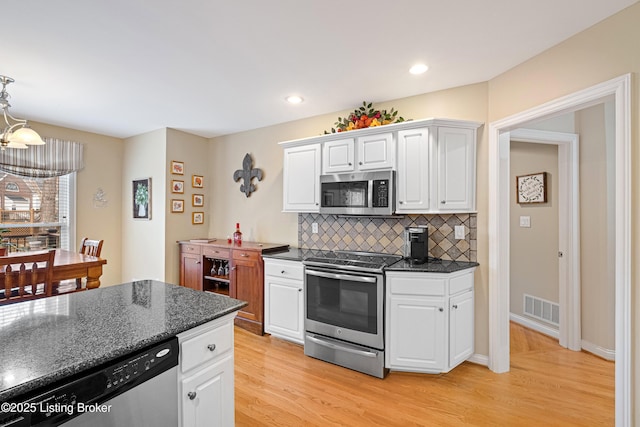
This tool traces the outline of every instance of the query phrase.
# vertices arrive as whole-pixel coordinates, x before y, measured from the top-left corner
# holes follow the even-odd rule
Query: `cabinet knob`
[[[245,253],[240,254],[241,257],[248,257],[249,255]]]
[[[287,271],[283,270],[282,269],[281,274],[286,274],[286,272]]]
[[[443,200],[439,203],[443,204],[446,204],[446,200]]]
[[[207,345],[208,350],[212,352],[215,351],[216,347],[216,345],[214,344],[211,344]]]
[[[404,202],[403,201],[399,201],[399,204],[403,204]]]
[[[453,309],[457,309],[458,307],[455,303],[452,307]]]
[[[363,162],[359,162],[359,165],[363,165]]]
[[[352,166],[352,163],[350,162],[349,161],[348,166]]]
[[[196,392],[188,392],[187,395],[190,400],[194,400],[196,398],[197,394]]]
[[[438,310],[441,312],[445,311],[444,310],[441,306]]]
[[[298,292],[302,292],[303,290],[304,289],[300,288],[299,287]]]
[[[201,264],[201,261],[196,261],[196,264]]]

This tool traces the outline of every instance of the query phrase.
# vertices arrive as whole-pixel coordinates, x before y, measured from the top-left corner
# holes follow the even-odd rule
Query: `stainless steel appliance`
[[[378,377],[383,378],[387,371],[384,366],[384,267],[401,260],[401,256],[356,252],[325,252],[305,259],[305,337],[304,350],[306,355]]]
[[[419,264],[426,263],[428,256],[428,226],[415,226],[413,227],[406,227],[404,233],[404,239],[405,243],[404,250],[404,257],[412,263]]]
[[[321,197],[320,214],[369,215],[392,215],[395,210],[395,184],[393,171],[375,171],[377,172],[355,173],[324,175],[320,176]]]
[[[36,391],[20,402],[24,412],[9,414],[12,418],[4,418],[5,414],[0,414],[0,424],[4,426],[97,426],[159,426],[174,427],[178,425],[178,393],[177,371],[179,349],[176,337],[90,370],[86,373]]]

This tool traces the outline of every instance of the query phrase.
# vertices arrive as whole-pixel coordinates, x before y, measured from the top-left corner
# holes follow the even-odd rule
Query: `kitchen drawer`
[[[234,260],[260,260],[261,258],[261,253],[256,251],[249,251],[237,249],[236,249],[232,251],[232,256]]]
[[[203,256],[212,258],[221,259],[229,259],[230,255],[230,250],[228,249],[224,249],[213,247],[203,247]]]
[[[181,249],[180,247],[181,252],[186,253],[200,254],[201,252],[201,246],[199,245],[185,244],[181,244]]]
[[[459,276],[450,279],[449,289],[450,295],[454,295],[458,293],[472,289],[474,281],[473,278],[473,272]]]
[[[444,296],[446,288],[446,279],[420,277],[420,275],[412,274],[413,275],[395,276],[388,281],[388,284],[391,294],[396,295],[414,295],[437,296]]]
[[[192,338],[184,340],[180,345],[181,371],[186,372],[195,367],[218,357],[231,350],[233,341],[233,323],[228,322],[218,326],[213,329],[204,332]]]
[[[302,263],[299,261],[287,261],[281,260],[275,261],[269,260],[265,260],[265,275],[270,276],[298,280],[304,280],[304,272]]]

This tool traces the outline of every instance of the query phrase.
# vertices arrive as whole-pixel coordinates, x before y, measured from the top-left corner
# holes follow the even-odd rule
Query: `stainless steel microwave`
[[[320,176],[321,197],[320,214],[366,215],[392,215],[395,210],[395,180],[394,171],[378,171],[374,172],[352,173],[324,175]]]

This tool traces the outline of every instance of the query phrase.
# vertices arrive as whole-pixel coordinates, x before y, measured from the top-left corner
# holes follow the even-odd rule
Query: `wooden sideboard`
[[[247,301],[248,305],[239,311],[235,321],[236,325],[257,334],[262,335],[264,331],[264,263],[262,257],[263,253],[286,250],[289,245],[252,242],[244,242],[240,245],[228,244],[226,239],[213,239],[209,243],[186,241],[179,241],[180,249],[180,285],[197,290],[227,295],[237,299]]]

